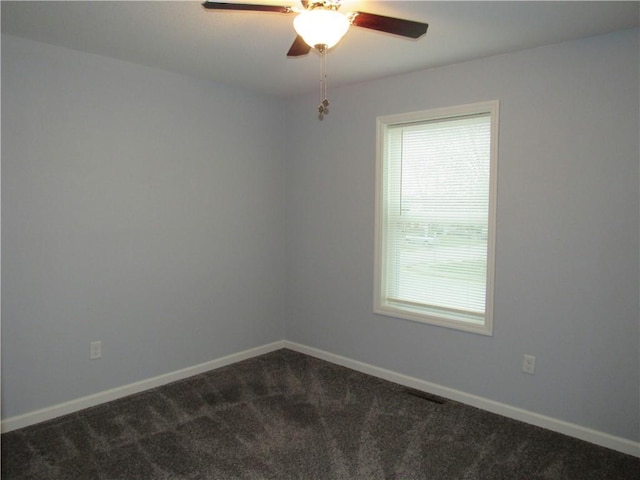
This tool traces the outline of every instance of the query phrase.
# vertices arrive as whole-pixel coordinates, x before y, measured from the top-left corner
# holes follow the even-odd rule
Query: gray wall
[[[315,116],[316,95],[299,97],[290,103],[287,120],[290,143],[287,171],[288,339],[411,376],[633,440],[639,440],[639,199],[639,62],[638,31],[633,31],[561,44],[330,90],[331,112],[320,124]],[[490,100],[500,99],[500,121],[494,337],[488,337],[372,314],[374,243],[374,177],[376,116]],[[523,353],[537,355],[535,376],[521,373]]]
[[[163,71],[11,37],[2,36],[2,350],[3,414],[5,418],[187,367],[284,338],[284,164],[281,150],[283,127],[282,107],[275,99],[191,79]],[[89,361],[89,341],[102,340],[103,358]]]
[[[637,441],[639,418],[639,255],[638,32],[632,31],[557,45],[331,90],[332,111],[322,123],[315,117],[316,94],[283,101],[109,59],[4,36],[2,46],[2,314],[3,417],[9,417],[216,358],[284,338],[449,387]],[[493,99],[501,101],[495,319],[493,338],[373,315],[373,199],[376,116]],[[521,374],[522,353],[537,355],[536,375]],[[103,340],[104,356],[98,361],[88,361],[90,340]]]

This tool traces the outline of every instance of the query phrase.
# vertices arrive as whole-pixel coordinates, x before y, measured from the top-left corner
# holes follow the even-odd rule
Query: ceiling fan
[[[205,1],[202,5],[206,10],[221,10],[267,12],[289,14],[295,13],[294,26],[297,35],[286,56],[297,57],[308,54],[313,47],[321,54],[321,103],[318,109],[321,120],[328,111],[329,102],[326,97],[326,89],[325,58],[327,50],[335,46],[346,33],[350,26],[354,26],[392,34],[408,38],[417,39],[426,33],[429,24],[414,21],[357,11],[344,13],[338,12],[343,0],[300,0],[303,8],[299,9],[289,6],[285,6]]]

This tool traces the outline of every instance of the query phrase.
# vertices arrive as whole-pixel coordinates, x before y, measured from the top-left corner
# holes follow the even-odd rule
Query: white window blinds
[[[379,293],[381,302],[385,307],[411,313],[484,326],[487,306],[491,196],[492,120],[490,111],[465,115],[386,125],[382,160],[381,211],[379,239],[382,264]]]

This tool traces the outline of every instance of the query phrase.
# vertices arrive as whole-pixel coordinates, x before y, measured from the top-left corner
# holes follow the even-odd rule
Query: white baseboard
[[[35,411],[1,420],[0,430],[4,433],[48,420],[163,385],[284,348],[292,350],[405,386],[446,398],[510,418],[576,438],[640,458],[640,443],[543,415],[412,377],[294,342],[282,340],[236,353],[197,365],[59,404]]]
[[[510,418],[566,435],[640,458],[640,443],[543,415],[450,388],[398,373],[308,346],[284,340],[283,347],[305,354],[398,384],[455,401]]]
[[[284,341],[279,341],[225,356],[217,359],[137,382],[76,399],[24,414],[3,419],[0,426],[0,431],[3,433],[28,426],[81,410],[167,384],[254,357],[284,348]]]

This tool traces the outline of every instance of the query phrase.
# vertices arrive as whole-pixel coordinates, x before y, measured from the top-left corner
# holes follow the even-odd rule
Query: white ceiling
[[[284,96],[317,90],[319,75],[319,56],[314,52],[299,58],[287,58],[286,54],[295,36],[292,24],[293,15],[273,13],[206,11],[198,1],[69,1],[65,2],[1,1],[2,32],[70,48],[103,55],[280,96]],[[341,11],[363,11],[429,23],[427,35],[414,41],[353,26],[338,45],[331,50],[327,60],[330,86],[352,83],[588,36],[639,27],[640,2],[596,2],[558,1],[536,2],[378,1],[344,0]],[[300,6],[298,0],[240,0],[246,3],[255,3]]]

